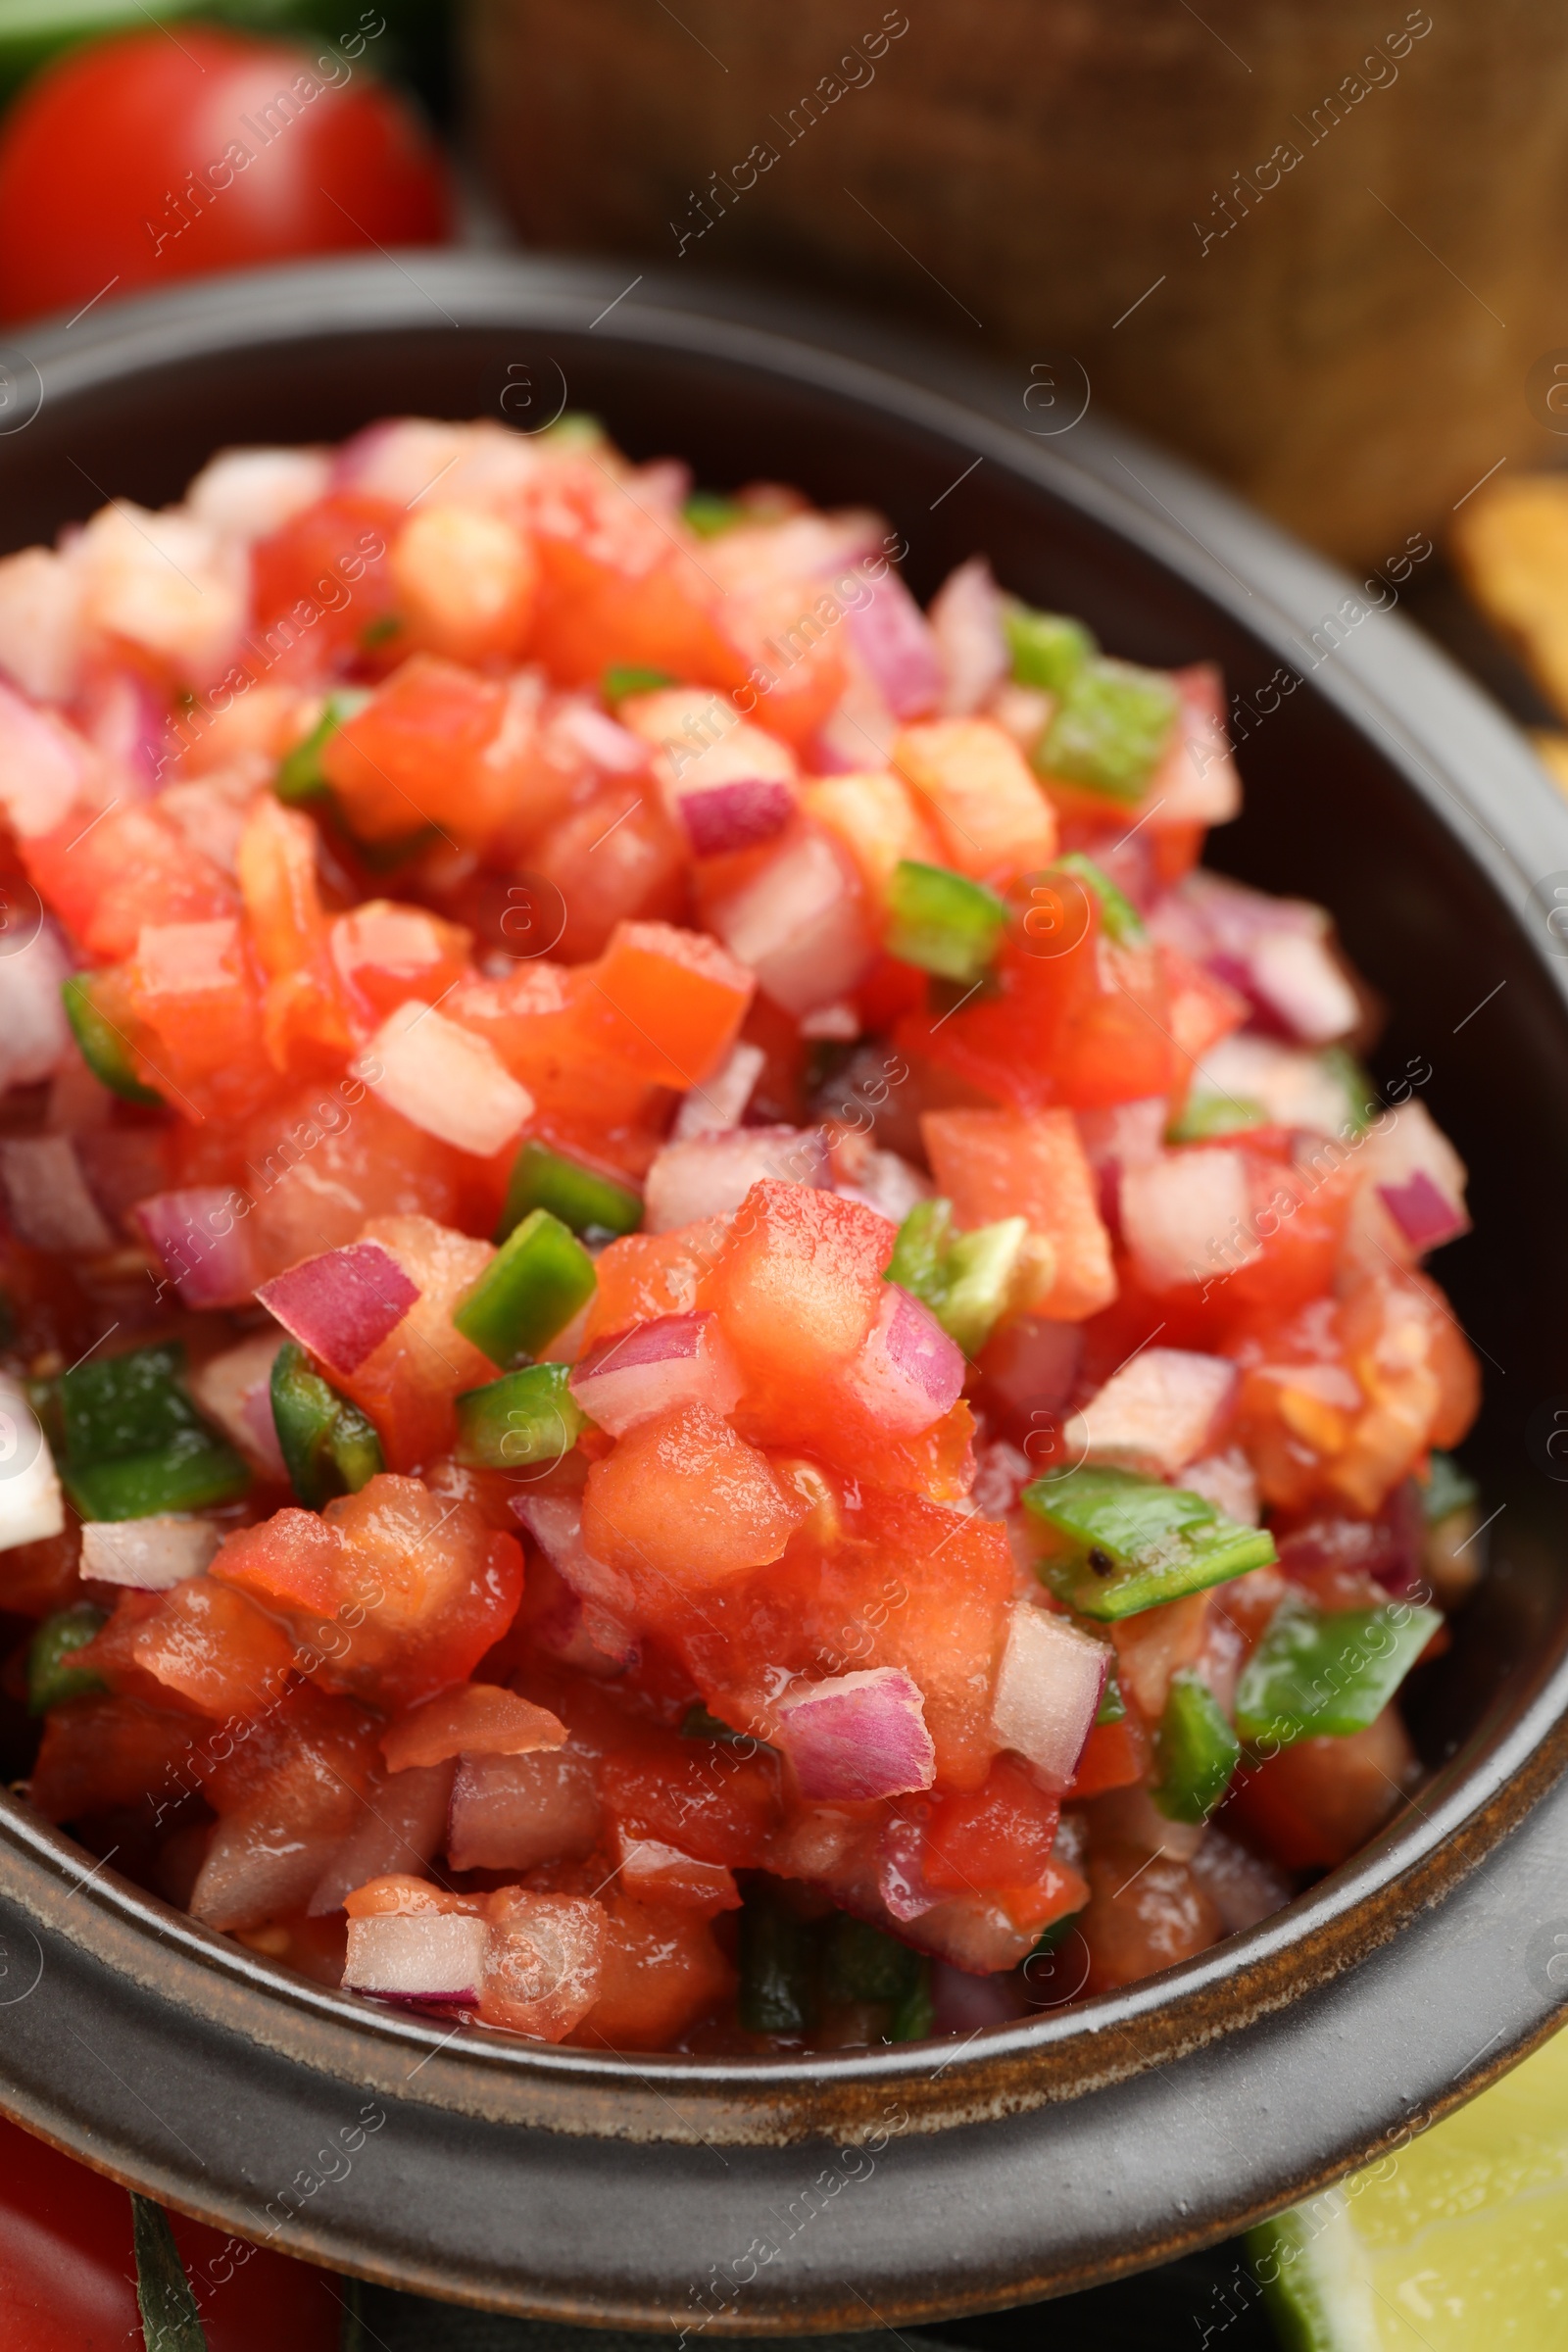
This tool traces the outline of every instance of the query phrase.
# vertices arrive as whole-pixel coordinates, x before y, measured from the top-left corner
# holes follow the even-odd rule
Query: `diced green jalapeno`
[[[1057,1595],[1082,1616],[1112,1622],[1239,1575],[1277,1557],[1271,1535],[1231,1520],[1203,1497],[1133,1472],[1108,1467],[1087,1466],[1057,1477],[1038,1480],[1023,1491],[1023,1502],[1053,1538],[1054,1551],[1040,1566]]]
[[[250,1471],[241,1456],[229,1446],[199,1429],[185,1432],[162,1447],[129,1456],[84,1464],[67,1461],[59,1473],[68,1495],[84,1520],[111,1521],[197,1511],[239,1498],[250,1486]]]
[[[1461,1510],[1472,1509],[1480,1502],[1480,1486],[1449,1453],[1435,1450],[1431,1453],[1429,1478],[1420,1491],[1425,1521],[1431,1527]]]
[[[636,1231],[642,1222],[643,1204],[636,1193],[537,1142],[524,1142],[513,1166],[505,1207],[495,1239],[501,1245],[534,1209],[545,1208],[576,1234],[623,1235]]]
[[[1021,1251],[1028,1237],[1027,1220],[1016,1216],[961,1235],[952,1233],[952,1202],[940,1199],[918,1202],[902,1222],[885,1278],[921,1298],[966,1354],[974,1355],[989,1337],[1006,1303]]]
[[[1099,1708],[1095,1719],[1096,1727],[1124,1720],[1127,1710],[1114,1666],[1108,1668]]]
[[[551,424],[539,430],[536,437],[540,444],[558,451],[564,450],[586,451],[603,446],[606,441],[606,430],[602,420],[589,412],[565,411]]]
[[[739,2022],[746,2032],[768,2034],[799,2034],[808,2029],[816,2017],[813,1940],[809,1927],[770,1891],[760,1887],[747,1897],[739,1922]]]
[[[1438,1610],[1406,1603],[1392,1603],[1369,1609],[1324,1612],[1293,1594],[1282,1601],[1239,1678],[1236,1707],[1236,1728],[1246,1742],[1288,1745],[1306,1738],[1348,1735],[1369,1727],[1388,1703],[1443,1621]]]
[[[1000,948],[1009,916],[1004,900],[984,885],[950,870],[912,860],[903,860],[897,865],[888,890],[889,921],[884,943],[892,956],[939,977],[958,983],[975,983],[992,963]]]
[[[327,745],[347,720],[357,714],[371,700],[368,690],[348,688],[329,693],[318,724],[279,763],[274,780],[275,796],[291,807],[324,799],[330,789],[320,761]]]
[[[1139,946],[1147,941],[1147,932],[1142,917],[1132,903],[1096,861],[1081,852],[1071,852],[1057,859],[1057,869],[1074,875],[1091,893],[1099,904],[1103,931],[1117,946]]]
[[[72,1655],[91,1642],[107,1621],[106,1611],[86,1603],[50,1615],[39,1624],[28,1646],[26,1659],[27,1712],[36,1717],[61,1701],[107,1689],[103,1679],[91,1670],[72,1666]]]
[[[510,1366],[535,1355],[565,1327],[593,1294],[597,1283],[593,1260],[574,1234],[547,1208],[535,1208],[515,1226],[489,1264],[452,1311],[456,1328],[500,1366]]]
[[[612,710],[628,698],[674,687],[679,683],[671,674],[658,668],[633,664],[611,664],[602,675],[602,692],[607,705]]]
[[[90,1070],[106,1087],[125,1100],[151,1105],[162,1103],[162,1098],[136,1077],[128,1042],[99,1009],[93,992],[94,975],[80,971],[62,982],[62,995],[67,1017],[79,1050]]]
[[[1266,1106],[1250,1099],[1194,1093],[1165,1130],[1165,1142],[1174,1145],[1197,1143],[1250,1130],[1270,1124]]]
[[[1180,705],[1175,683],[1164,673],[1101,657],[1087,662],[1070,684],[1053,715],[1034,760],[1041,772],[1131,804],[1141,798],[1172,736]]]
[[[568,1391],[569,1366],[552,1363],[529,1366],[457,1397],[458,1426],[457,1459],[467,1466],[506,1470],[564,1458],[590,1423]]]
[[[901,2043],[925,2039],[932,2035],[934,2025],[934,2005],[932,1996],[930,1965],[923,1955],[916,1955],[917,1969],[908,1988],[896,2005],[888,2025],[887,2037],[890,2042]]]
[[[1069,616],[1034,610],[1010,600],[1004,607],[1004,629],[1011,661],[1011,674],[1017,682],[1062,696],[1098,651],[1096,639],[1082,622]]]
[[[1355,1136],[1365,1134],[1378,1110],[1376,1088],[1358,1058],[1341,1044],[1322,1049],[1319,1058],[1322,1064],[1344,1088],[1347,1107],[1347,1123]]]
[[[271,1409],[279,1446],[296,1497],[307,1508],[320,1510],[328,1499],[358,1491],[385,1467],[378,1435],[368,1417],[313,1368],[305,1350],[295,1341],[286,1341],[274,1359],[270,1379]]]
[[[687,499],[683,508],[684,518],[691,529],[704,539],[719,536],[747,520],[749,511],[735,501],[714,493],[698,491]]]
[[[200,1417],[182,1383],[187,1361],[184,1347],[179,1342],[163,1342],[108,1356],[95,1356],[64,1373],[60,1385],[64,1442],[69,1458],[77,1463],[116,1460],[157,1449],[183,1434],[204,1429]]]
[[[1072,1911],[1049,1924],[1042,1932],[1028,1958],[1032,1959],[1049,1956],[1061,1947],[1076,1930],[1082,1915],[1081,1911]],[[1024,1964],[1026,1979],[1028,1974],[1028,1960]]]
[[[1174,1674],[1153,1741],[1158,1776],[1151,1791],[1154,1804],[1170,1820],[1192,1824],[1206,1822],[1229,1785],[1240,1756],[1240,1741],[1206,1683],[1189,1669]]]

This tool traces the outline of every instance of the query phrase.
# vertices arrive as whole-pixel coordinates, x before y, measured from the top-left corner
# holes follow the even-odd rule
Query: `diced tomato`
[[[674,1903],[637,1900],[611,1886],[600,1895],[609,1923],[599,1998],[584,2020],[566,2038],[595,2049],[668,2049],[690,2024],[733,1994],[734,1972],[717,1946],[710,1922],[696,1910]]]
[[[731,1050],[753,996],[754,977],[708,935],[658,923],[618,923],[603,955],[583,977],[589,984],[581,999],[585,1014],[600,1016],[605,1049],[649,1083],[686,1090],[713,1075]]]
[[[1175,1051],[1175,1078],[1177,1095],[1184,1095],[1192,1071],[1212,1047],[1245,1023],[1250,1009],[1246,1000],[1225,981],[1163,943],[1156,951],[1164,978],[1170,1034]]]
[[[1307,1739],[1286,1748],[1254,1770],[1241,1776],[1227,1801],[1226,1816],[1253,1836],[1289,1869],[1332,1868],[1345,1860],[1381,1828],[1398,1806],[1412,1779],[1415,1759],[1396,1708],[1390,1706],[1365,1730],[1345,1736]]]
[[[1209,1895],[1183,1863],[1163,1854],[1151,1858],[1120,1847],[1090,1855],[1087,1871],[1091,1895],[1078,1926],[1089,1951],[1089,1971],[1084,1989],[1092,1994],[1129,1984],[1199,1954],[1219,1939],[1224,1931],[1220,1915]]]
[[[502,830],[512,812],[508,770],[486,759],[502,725],[508,701],[501,685],[430,654],[416,654],[378,688],[369,703],[343,723],[326,743],[320,762],[351,833],[368,844],[404,842],[428,827],[476,849]]]
[[[944,858],[935,831],[909,784],[894,771],[835,775],[807,784],[802,803],[808,813],[835,834],[854,857],[873,907],[883,908],[895,868],[905,859],[939,865]],[[911,966],[898,966],[907,979]]]
[[[705,1405],[694,1404],[635,1427],[589,1472],[583,1509],[584,1540],[594,1556],[626,1572],[638,1586],[697,1588],[730,1579],[780,1557],[807,1504],[782,1487],[763,1455]]]
[[[597,683],[608,664],[660,670],[683,683],[739,686],[748,666],[725,639],[714,617],[716,594],[696,554],[682,548],[609,468],[586,459],[559,467],[535,507],[533,516],[540,566],[539,602],[531,651],[554,677],[566,684]]]
[[[928,1885],[956,1892],[1033,1887],[1046,1874],[1059,1818],[1059,1800],[1043,1792],[1021,1765],[1004,1756],[997,1758],[981,1788],[969,1794],[951,1794],[938,1801],[926,1822],[920,1866]]]
[[[122,1002],[131,1020],[138,1066],[146,1081],[191,1118],[244,1115],[276,1085],[274,1074],[263,1051],[261,992],[239,920],[230,915],[200,922],[143,924],[135,954],[119,973]]]
[[[210,1716],[242,1719],[259,1712],[275,1698],[296,1663],[296,1645],[278,1625],[237,1592],[201,1575],[173,1588],[136,1630],[132,1647],[136,1664],[159,1684]]]
[[[530,869],[558,894],[564,919],[556,951],[566,963],[583,962],[603,953],[615,926],[622,921],[680,919],[686,896],[686,856],[681,839],[657,797],[633,778],[608,783],[547,826],[527,852]]]
[[[1150,1761],[1150,1740],[1141,1720],[1130,1708],[1119,1720],[1094,1726],[1087,1739],[1069,1793],[1074,1798],[1086,1798],[1119,1788],[1132,1786],[1144,1780]]]
[[[371,1218],[363,1228],[363,1239],[378,1242],[403,1267],[421,1295],[382,1343],[351,1372],[339,1375],[339,1385],[375,1423],[389,1468],[411,1472],[451,1450],[456,1435],[455,1397],[495,1378],[495,1366],[452,1322],[452,1309],[491,1260],[492,1249],[421,1215]]]
[[[1031,1312],[1057,1321],[1079,1321],[1101,1312],[1116,1295],[1109,1238],[1099,1210],[1097,1185],[1072,1113],[1058,1109],[1025,1114],[1004,1110],[955,1109],[924,1112],[919,1124],[939,1189],[953,1200],[957,1225],[969,1230],[1014,1214],[1026,1216],[1032,1233],[1048,1245],[1028,1305]]]
[[[190,1713],[157,1710],[134,1698],[117,1695],[87,1695],[59,1702],[49,1710],[28,1789],[33,1804],[52,1822],[71,1822],[96,1812],[139,1806],[188,1775],[197,1744]]]
[[[390,564],[392,585],[407,641],[466,663],[517,656],[531,625],[537,592],[537,563],[528,537],[512,519],[472,508],[432,502],[407,518],[392,546]]]
[[[327,953],[327,928],[317,871],[318,834],[311,819],[266,794],[257,800],[240,840],[237,867],[251,945],[268,978],[263,1006],[263,1038],[269,1060],[282,1073],[298,1075],[340,1068],[355,1041]]]
[[[51,832],[32,836],[23,844],[22,855],[32,883],[92,958],[111,962],[133,953],[144,924],[201,923],[233,913],[238,896],[224,872],[199,852],[156,806],[133,803],[110,808],[97,818],[74,812]]]
[[[724,674],[712,682],[731,685],[736,708],[756,724],[803,752],[818,732],[845,691],[848,669],[838,631],[842,614],[822,612],[823,592],[819,585],[785,582],[731,595],[717,614],[725,645]]]
[[[609,1244],[596,1260],[598,1286],[589,1305],[584,1334],[584,1349],[639,1323],[691,1310],[702,1280],[718,1255],[728,1235],[728,1219],[715,1218],[661,1235],[634,1234]]]
[[[710,1863],[741,1868],[760,1865],[782,1810],[778,1760],[766,1750],[745,1753],[649,1727],[636,1738],[612,1747],[601,1765],[601,1793],[607,1815],[628,1839],[651,1838]]]
[[[359,1018],[370,1028],[403,1004],[415,998],[434,1004],[468,976],[469,934],[420,907],[372,899],[336,917],[330,923],[330,961]]]
[[[356,493],[335,493],[298,514],[252,550],[255,635],[265,645],[273,675],[307,678],[327,672],[335,662],[359,653],[393,612],[393,591],[387,556],[406,515],[396,504]]]
[[[247,1594],[290,1625],[301,1644],[301,1668],[326,1690],[362,1695],[385,1706],[407,1706],[468,1675],[515,1616],[522,1584],[521,1556],[514,1539],[489,1531],[469,1504],[434,1496],[417,1480],[379,1474],[357,1494],[330,1502],[321,1516],[292,1508],[227,1539],[213,1562],[213,1577]]]
[[[994,721],[983,718],[930,720],[904,730],[893,744],[892,760],[935,823],[944,847],[941,861],[974,878],[1004,885],[1035,868],[1047,867],[1055,854],[1057,834],[1054,812],[1013,742]]]
[[[1163,1711],[1172,1676],[1181,1668],[1195,1663],[1202,1651],[1210,1595],[1204,1591],[1137,1613],[1111,1626],[1116,1656],[1117,1681],[1147,1721],[1156,1722]]]

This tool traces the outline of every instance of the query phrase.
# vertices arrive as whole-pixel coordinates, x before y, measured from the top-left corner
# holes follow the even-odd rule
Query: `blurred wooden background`
[[[1568,364],[1568,18],[1548,0],[914,0],[886,9],[876,0],[468,0],[465,38],[468,104],[489,184],[526,243],[868,295],[922,326],[1010,363],[1067,350],[1087,368],[1097,404],[1193,455],[1303,535],[1351,560],[1384,561],[1411,530],[1440,535],[1456,501],[1499,460],[1557,463],[1566,451],[1540,403],[1556,348]]]

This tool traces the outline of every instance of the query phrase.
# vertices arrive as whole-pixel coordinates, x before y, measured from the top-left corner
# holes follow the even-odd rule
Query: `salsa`
[[[1372,1085],[1377,1009],[1316,905],[1266,895],[1200,864],[1206,834],[1241,807],[1215,668],[1156,669],[1104,650],[1080,618],[1027,608],[972,557],[920,608],[885,519],[761,482],[719,497],[569,416],[544,433],[401,419],[327,448],[224,452],[159,514],[121,503],[0,564],[0,1580],[15,1773],[41,1813],[201,1923],[321,1982],[509,2033],[615,2050],[829,2048],[955,2034],[1138,1981],[1258,1922],[1382,1829],[1420,1783],[1399,1700],[1481,1572],[1477,1490],[1453,1457],[1478,1404],[1476,1361],[1425,1260],[1467,1228],[1463,1165],[1421,1101],[1422,1065]]]

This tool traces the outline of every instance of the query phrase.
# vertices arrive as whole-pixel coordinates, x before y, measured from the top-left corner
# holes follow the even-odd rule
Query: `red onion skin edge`
[[[784,831],[795,809],[795,797],[787,784],[778,779],[739,778],[681,796],[680,816],[694,853],[699,857],[719,856],[761,845]]]

